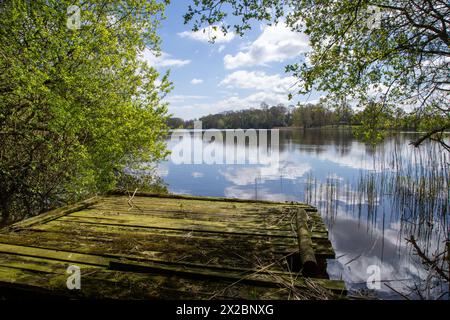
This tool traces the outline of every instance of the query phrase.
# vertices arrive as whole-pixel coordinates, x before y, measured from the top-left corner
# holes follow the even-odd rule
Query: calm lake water
[[[328,273],[332,279],[343,279],[352,293],[365,292],[387,299],[402,299],[404,295],[412,299],[448,299],[448,295],[441,296],[443,292],[448,292],[448,283],[444,283],[433,271],[427,270],[406,239],[414,236],[420,248],[429,256],[438,255],[445,250],[445,241],[449,232],[449,154],[434,144],[427,144],[417,149],[410,146],[409,142],[418,134],[411,133],[397,133],[375,148],[358,141],[350,132],[342,130],[312,130],[308,131],[282,130],[280,134],[280,168],[269,165],[239,165],[175,164],[170,157],[158,167],[158,172],[173,193],[207,196],[221,196],[236,198],[307,202],[318,207],[330,231],[330,239],[336,251],[336,260],[328,260]],[[367,291],[368,267],[373,265],[378,266],[381,273],[381,288]],[[448,270],[441,255],[436,258]],[[169,150],[175,143],[168,141]],[[192,148],[202,148],[198,143]]]

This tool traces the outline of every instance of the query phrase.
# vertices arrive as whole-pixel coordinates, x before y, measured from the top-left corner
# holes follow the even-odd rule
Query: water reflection
[[[375,148],[359,142],[353,138],[350,132],[342,130],[292,131],[280,131],[280,165],[176,165],[169,161],[160,164],[158,171],[168,185],[171,192],[196,195],[286,201],[299,201],[311,203],[319,208],[330,230],[330,237],[336,252],[337,260],[329,261],[328,272],[332,278],[345,280],[352,292],[366,288],[367,266],[376,265],[381,267],[382,287],[372,293],[385,298],[400,298],[404,296],[411,298],[447,298],[442,292],[448,292],[448,284],[438,281],[415,254],[405,239],[413,235],[424,252],[430,255],[443,251],[449,230],[449,191],[448,154],[431,143],[418,149],[408,146],[415,134],[397,134]]]

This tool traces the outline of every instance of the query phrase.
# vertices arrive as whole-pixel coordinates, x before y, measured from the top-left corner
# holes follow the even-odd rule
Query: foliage
[[[197,119],[202,122],[202,129],[233,129],[237,128],[246,129],[268,129],[276,127],[287,127],[292,125],[292,107],[288,108],[282,105],[269,107],[264,103],[262,109],[248,109],[236,111],[230,111],[217,114],[211,114]],[[181,127],[188,128],[193,128],[194,126],[193,120],[185,121]],[[177,126],[171,126],[172,128],[176,128],[180,127],[180,123],[176,122]],[[176,120],[172,120],[171,124]]]
[[[159,194],[168,194],[169,192],[167,186],[164,182],[162,178],[152,172],[139,171],[137,172],[122,172],[119,177],[117,183],[116,188],[117,190],[127,192],[132,194],[136,190],[143,192]]]
[[[242,128],[269,129],[277,127],[292,127],[304,129],[340,126],[352,130],[356,137],[365,142],[372,144],[380,143],[392,130],[406,130],[425,131],[430,127],[438,127],[446,121],[431,107],[425,115],[419,116],[415,113],[409,113],[399,108],[392,110],[380,103],[372,102],[354,109],[344,101],[336,104],[329,102],[321,101],[316,104],[311,103],[295,107],[291,106],[287,108],[281,105],[269,107],[264,103],[261,109],[248,109],[211,114],[200,118],[203,129],[231,129]],[[185,121],[180,118],[172,118],[167,120],[169,127],[173,129],[183,128],[192,129],[194,125],[194,120]]]
[[[180,118],[170,117],[172,118],[168,118],[166,122],[169,128],[175,129],[182,128],[183,128],[184,124],[184,120]]]
[[[360,138],[365,141],[369,142],[373,144],[377,143],[383,140],[389,128],[393,128],[394,119],[393,115],[389,111],[391,110],[385,110],[384,106],[374,102],[370,102],[356,117],[356,121],[361,125],[356,130],[356,136]]]
[[[320,127],[328,125],[339,124],[340,122],[336,114],[331,110],[327,108],[321,104],[313,105],[315,104],[310,104],[305,106],[301,106],[294,111],[293,118],[294,125],[305,129],[307,128]]]
[[[418,117],[423,117],[425,108],[432,108],[443,120],[443,124],[437,127],[432,122],[428,125],[426,138],[433,138],[443,142],[442,136],[435,134],[450,129],[450,110],[448,105],[450,88],[449,72],[450,56],[449,26],[450,6],[449,1],[409,0],[343,0],[339,1],[325,0],[195,0],[185,15],[185,23],[193,21],[193,29],[197,29],[204,24],[219,25],[224,32],[233,31],[241,35],[251,27],[253,21],[261,21],[269,23],[285,23],[295,31],[305,33],[309,36],[311,49],[300,63],[287,66],[286,70],[298,78],[298,93],[307,93],[314,89],[327,92],[332,99],[348,98],[357,101],[370,108],[373,103],[383,104],[383,108],[394,110],[399,107],[412,106]],[[237,17],[238,21],[229,24],[230,15]]]
[[[140,52],[146,47],[158,53],[159,39],[155,31],[163,16],[165,4],[154,0],[96,0],[84,1],[81,5],[81,28],[72,30],[67,27],[67,9],[75,1],[63,0],[9,0],[0,2],[0,200],[3,223],[10,218],[18,219],[20,215],[37,213],[59,204],[75,200],[87,194],[106,190],[115,186],[117,174],[127,167],[133,167],[136,163],[157,161],[167,154],[161,137],[166,131],[165,119],[167,106],[160,101],[172,87],[167,74],[160,79],[158,72],[140,59]],[[10,217],[12,211],[18,216]]]

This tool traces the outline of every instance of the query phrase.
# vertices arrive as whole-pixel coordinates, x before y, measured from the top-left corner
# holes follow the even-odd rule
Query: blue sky
[[[284,72],[284,68],[288,63],[304,61],[304,53],[309,50],[308,39],[305,35],[292,32],[282,24],[268,27],[255,22],[252,29],[243,38],[232,34],[225,36],[218,31],[215,43],[207,42],[215,32],[210,29],[203,32],[191,33],[191,25],[184,25],[183,16],[190,1],[174,1],[166,10],[167,17],[159,31],[162,41],[162,55],[156,59],[149,51],[144,53],[145,60],[162,72],[169,69],[175,88],[167,98],[170,114],[185,119],[191,119],[213,113],[250,108],[259,108],[262,102],[274,105],[281,103],[287,105],[302,101],[314,102],[321,96],[317,92],[307,96],[298,96],[292,101],[287,100],[288,93],[295,91],[295,84],[297,80]]]

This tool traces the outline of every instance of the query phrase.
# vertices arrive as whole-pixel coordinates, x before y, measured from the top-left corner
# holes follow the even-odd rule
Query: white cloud
[[[411,287],[418,283],[418,277],[425,283],[428,273],[421,262],[410,256],[410,247],[396,229],[381,229],[380,226],[374,228],[370,224],[348,214],[348,209],[344,212],[339,210],[332,225],[331,239],[338,258],[337,265],[332,262],[328,269],[331,279],[337,279],[341,278],[346,281],[348,289],[364,288],[367,280],[367,268],[371,265],[378,265],[381,269],[381,276],[382,286],[378,294],[387,294],[392,295],[394,291],[383,284],[388,284],[399,292],[411,292]],[[433,236],[426,242],[430,247],[428,252],[434,252],[440,242],[438,236]],[[440,294],[438,286],[429,293],[432,297]]]
[[[279,180],[281,176],[284,180],[295,180],[298,178],[302,177],[313,168],[308,164],[296,164],[292,162],[285,162],[280,168],[277,163],[272,163],[267,166],[259,166],[235,169],[232,166],[225,171],[220,171],[220,174],[228,181],[238,186],[242,186],[251,185],[255,183],[256,178],[259,184],[268,181]]]
[[[184,66],[190,63],[191,62],[190,60],[186,60],[176,59],[174,58],[169,54],[165,52],[161,52],[160,56],[155,56],[153,52],[149,49],[145,49],[141,54],[141,58],[146,61],[150,66],[157,67],[179,67]]]
[[[177,34],[183,38],[187,38],[205,43],[213,41],[216,43],[226,43],[232,41],[236,35],[232,31],[224,35],[219,26],[210,26],[199,30],[195,32],[193,31],[185,31]]]
[[[193,178],[200,178],[204,177],[204,174],[200,172],[192,172],[191,175]]]
[[[246,89],[254,91],[246,96],[242,96],[234,92],[225,92],[226,96],[222,99],[209,103],[205,103],[197,101],[186,102],[187,99],[177,99],[178,104],[171,107],[171,112],[187,119],[202,116],[207,114],[218,113],[225,111],[233,111],[251,108],[259,108],[262,102],[272,105],[276,105],[282,103],[286,105],[293,102],[288,100],[288,94],[291,88],[295,88],[296,78],[292,77],[283,77],[277,74],[273,75],[269,75],[264,72],[254,71],[250,72],[246,71],[236,71],[222,80],[218,85],[230,89]]]
[[[296,201],[295,196],[285,194],[275,193],[273,191],[266,188],[259,188],[257,192],[257,196],[258,200],[263,200],[280,202],[291,201]],[[254,189],[247,189],[237,186],[230,186],[224,189],[224,193],[225,197],[229,198],[242,199],[255,199],[256,195]]]
[[[191,80],[190,83],[194,85],[200,84],[204,82],[203,79],[199,79],[195,78]]]
[[[171,95],[166,98],[165,101],[169,103],[184,103],[189,100],[201,100],[206,98],[205,96],[191,95]]]
[[[318,95],[317,98],[313,99],[310,99],[308,95],[307,98],[308,99],[301,101],[299,101],[299,104],[304,106],[310,104],[317,104],[321,103],[325,98],[326,100],[327,95],[325,94],[321,94],[323,95]]]
[[[219,54],[220,53],[227,47],[225,45],[221,45],[218,50]]]
[[[212,102],[206,103],[202,101],[193,101],[192,97],[188,96],[182,96],[174,98],[169,98],[169,101],[173,103],[169,110],[176,115],[186,119],[190,119],[208,114],[219,113],[225,111],[233,111],[252,108],[259,108],[262,102],[272,105],[277,105],[281,103],[287,105],[294,102],[288,100],[288,95],[291,90],[295,90],[296,78],[291,76],[285,77],[278,74],[269,75],[264,72],[256,71],[237,71],[230,74],[219,83],[219,86],[226,88],[227,92],[222,92],[225,96],[221,99]],[[232,91],[235,89],[246,89],[251,90],[246,96]]]
[[[282,93],[287,95],[292,87],[295,85],[298,80],[294,77],[291,76],[287,77],[283,77],[278,74],[272,75],[268,75],[264,72],[256,71],[237,71],[227,76],[227,77],[219,84],[228,88],[253,89],[262,90],[269,92]]]
[[[224,111],[227,110],[238,110],[245,109],[253,107],[259,107],[263,101],[270,105],[274,105],[280,103],[288,103],[287,95],[283,94],[276,94],[269,92],[257,92],[243,98],[237,96],[233,96],[226,99],[220,101],[215,104],[218,110]]]
[[[295,57],[310,50],[308,37],[305,34],[293,31],[284,24],[280,23],[276,25],[264,27],[261,35],[251,44],[243,48],[243,50],[235,55],[226,55],[224,58],[224,64],[227,69],[233,69],[245,66],[264,65],[270,62],[281,62],[287,59]]]
[[[286,104],[290,103],[286,94],[270,92],[257,92],[244,97],[241,97],[237,95],[233,95],[224,99],[210,103],[186,103],[186,101],[179,100],[177,105],[172,105],[170,111],[177,116],[187,119],[198,117],[208,114],[213,114],[225,111],[235,111],[245,109],[260,107],[261,103],[265,102],[270,105],[276,105],[280,103]]]

